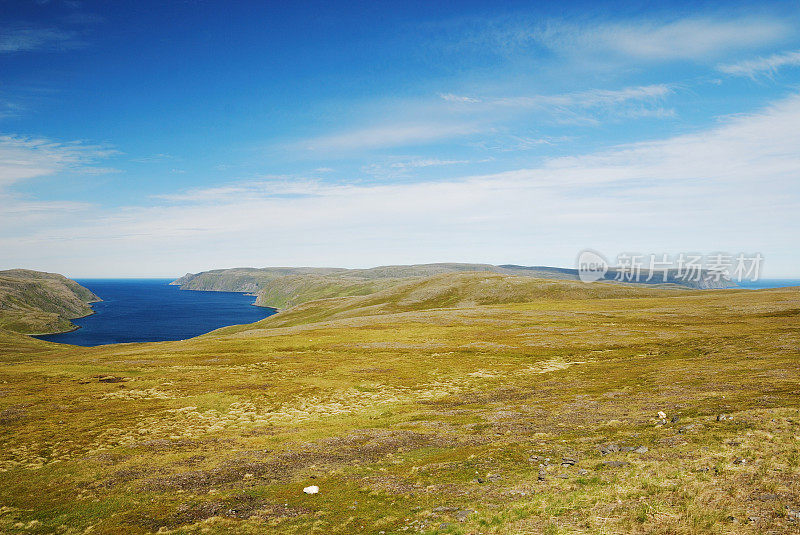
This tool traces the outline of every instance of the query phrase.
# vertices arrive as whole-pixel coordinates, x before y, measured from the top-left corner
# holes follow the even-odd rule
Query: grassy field
[[[42,342],[0,328],[0,532],[9,533],[429,533],[796,533],[800,520],[800,289],[688,291],[534,279],[487,273],[461,273],[407,281],[369,294],[307,302],[251,325],[228,327],[188,341],[78,348]],[[302,492],[309,485],[319,486],[318,495]]]

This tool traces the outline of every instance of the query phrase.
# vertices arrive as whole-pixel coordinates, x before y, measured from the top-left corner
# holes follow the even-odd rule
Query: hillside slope
[[[29,270],[13,269],[0,272],[0,329],[25,334],[44,334],[71,330],[75,326],[68,320],[92,314],[90,303],[100,300],[97,296],[77,283],[59,274],[48,273]]]
[[[192,340],[85,348],[42,343],[14,353],[14,364],[0,367],[0,533],[65,533],[354,534],[448,533],[510,535],[525,533],[741,534],[793,532],[800,520],[800,412],[797,367],[800,343],[800,288],[706,292],[556,281],[474,272],[407,280],[369,295],[316,300],[294,307],[257,324],[222,329]],[[319,494],[303,493],[309,485],[319,486]]]
[[[628,285],[609,283],[599,283],[587,284],[575,281],[542,279],[493,273],[462,272],[458,273],[446,273],[424,278],[386,279],[357,283],[343,288],[347,290],[364,290],[361,294],[345,294],[326,296],[320,295],[319,300],[310,300],[311,294],[301,286],[296,289],[300,297],[296,306],[251,325],[281,326],[315,322],[340,318],[444,309],[543,301],[582,300],[647,297],[689,294],[691,290],[678,287],[658,288],[641,285]],[[235,326],[223,329],[231,332],[250,328],[250,326]],[[308,283],[307,279],[300,277],[299,282]],[[380,288],[378,282],[384,282],[387,286]],[[283,279],[276,279],[275,283],[283,283]],[[261,294],[267,300],[271,294]],[[343,287],[333,286],[338,291]]]
[[[256,305],[275,307],[281,309],[321,298],[365,295],[397,285],[406,283],[410,279],[417,279],[450,273],[478,272],[566,281],[579,281],[577,270],[542,266],[495,265],[462,263],[437,263],[429,264],[382,266],[365,269],[321,268],[240,268],[216,270],[186,275],[172,282],[185,290],[235,291],[257,294]],[[732,286],[728,283],[708,281],[686,282],[679,279],[674,272],[669,272],[666,279],[669,285],[687,288],[723,288]],[[659,275],[646,282],[646,271],[639,286],[646,287],[662,286],[663,277]],[[616,272],[610,270],[603,282],[615,283]]]

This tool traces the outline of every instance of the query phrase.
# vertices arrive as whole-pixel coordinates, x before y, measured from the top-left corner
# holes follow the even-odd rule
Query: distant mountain
[[[0,271],[0,329],[25,334],[43,334],[67,331],[76,327],[68,320],[92,314],[90,303],[100,300],[96,295],[76,282],[59,274],[19,269]]]
[[[434,263],[426,264],[382,266],[364,269],[293,267],[245,268],[222,269],[186,275],[172,282],[186,290],[235,291],[257,294],[256,305],[284,308],[313,300],[325,298],[368,295],[411,280],[451,273],[484,272],[552,280],[579,281],[578,271],[574,269],[543,266],[498,265],[466,263]],[[731,287],[726,283],[687,282],[677,278],[676,273],[669,272],[666,285],[698,289]],[[642,281],[637,285],[664,285],[662,272],[657,273],[650,281],[646,281],[647,272],[643,272]],[[606,275],[604,282],[613,282],[617,274],[612,268]]]

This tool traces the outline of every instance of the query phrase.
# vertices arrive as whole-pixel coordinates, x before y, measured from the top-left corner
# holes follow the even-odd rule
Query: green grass
[[[56,345],[0,331],[0,532],[53,533],[146,533],[160,530],[181,533],[730,533],[786,532],[797,527],[785,516],[786,506],[800,505],[800,411],[798,289],[703,292],[550,281],[473,272],[408,281],[365,295],[309,301],[252,325],[230,327],[187,341],[84,348]],[[601,455],[600,445],[648,446],[646,454],[622,451]],[[318,484],[321,493],[307,496],[302,488]],[[577,458],[576,466],[561,467],[564,456]],[[656,418],[660,409],[669,415],[666,424]],[[546,480],[537,481],[542,464]],[[119,382],[100,382],[111,375]]]

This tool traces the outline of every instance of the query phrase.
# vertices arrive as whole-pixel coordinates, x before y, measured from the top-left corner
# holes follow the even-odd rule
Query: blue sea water
[[[776,288],[794,286],[800,286],[800,279],[760,279],[756,281],[751,281],[747,280],[735,283],[739,288],[752,289]]]
[[[170,279],[78,279],[79,283],[93,292],[104,301],[92,304],[95,314],[72,321],[81,328],[70,332],[40,336],[44,340],[83,346],[91,346],[114,343],[180,340],[196,336],[224,326],[255,322],[275,313],[275,309],[253,306],[255,296],[232,292],[181,291],[178,286],[169,286]]]

